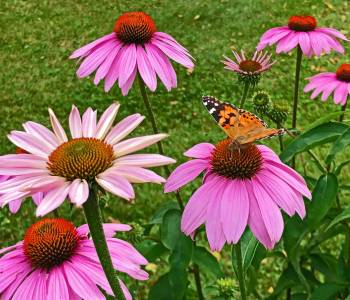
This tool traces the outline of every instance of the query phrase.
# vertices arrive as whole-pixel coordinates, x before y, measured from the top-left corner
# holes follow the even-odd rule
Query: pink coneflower
[[[330,72],[320,73],[307,79],[310,81],[304,88],[304,92],[308,92],[314,90],[311,95],[311,99],[315,98],[322,93],[321,101],[326,101],[330,95],[334,92],[334,97],[333,99],[335,104],[339,104],[343,106],[346,104],[348,96],[350,92],[350,64],[342,64],[335,73]]]
[[[236,60],[237,61],[233,61],[233,60],[225,56],[223,57],[227,60],[221,61],[225,64],[225,68],[236,73],[240,76],[245,78],[246,77],[258,77],[262,73],[266,71],[271,68],[275,61],[271,61],[271,55],[266,55],[269,53],[265,52],[266,53],[256,51],[251,59],[247,59],[245,54],[243,50],[241,50],[241,57],[237,51],[232,51],[232,52]]]
[[[78,109],[73,105],[69,118],[69,124],[71,135],[69,139],[53,111],[49,110],[53,132],[42,125],[34,122],[26,122],[23,126],[25,131],[12,131],[8,138],[17,146],[25,150],[29,154],[13,154],[0,156],[0,174],[14,177],[0,183],[0,204],[5,205],[18,199],[22,199],[39,192],[45,193],[43,199],[37,208],[37,215],[42,216],[60,206],[67,197],[79,207],[88,199],[90,186],[97,184],[101,188],[124,199],[130,200],[134,198],[134,191],[131,183],[139,183],[148,182],[161,183],[166,180],[147,168],[169,164],[174,162],[174,160],[158,154],[130,154],[145,148],[159,141],[168,135],[160,134],[123,139],[141,123],[144,117],[139,114],[135,114],[125,118],[112,128],[113,123],[120,105],[114,102],[103,114],[97,123],[97,112],[88,107],[81,119]]]
[[[215,146],[208,143],[201,143],[188,150],[185,155],[193,159],[177,167],[170,176],[165,186],[165,192],[171,192],[177,190],[204,172],[204,179],[203,184],[192,196],[186,206],[182,217],[181,228],[184,233],[192,236],[201,225],[205,224],[210,247],[213,251],[221,250],[225,243],[237,243],[248,224],[251,230],[258,240],[267,248],[271,249],[280,240],[284,227],[280,207],[290,216],[297,213],[302,219],[305,215],[305,207],[303,201],[303,195],[311,199],[311,195],[303,178],[291,168],[281,162],[277,155],[267,146],[250,144],[242,145],[239,150],[232,147],[231,140],[227,139],[220,142]]]
[[[0,292],[2,300],[17,299],[39,300],[54,299],[66,300],[73,299],[106,299],[100,289],[113,296],[113,294],[99,261],[93,242],[89,237],[89,230],[87,224],[76,228],[73,224],[63,219],[42,219],[28,229],[23,240],[15,245],[0,250],[0,254],[5,254],[0,259]],[[107,238],[107,242],[115,269],[126,274],[138,280],[148,280],[148,274],[141,269],[141,265],[146,265],[147,261],[132,245],[125,241],[113,237],[117,231],[128,231],[132,227],[122,224],[104,224],[104,232]],[[118,280],[126,299],[133,299],[124,283]]]
[[[288,26],[277,27],[270,29],[263,34],[257,47],[258,52],[269,45],[277,44],[276,52],[279,53],[283,52],[287,53],[299,45],[304,55],[310,57],[314,55],[319,56],[324,52],[328,54],[332,49],[343,54],[345,51],[337,39],[348,41],[348,40],[342,33],[335,29],[329,28],[317,27],[317,22],[315,18],[311,16],[293,16],[289,18]]]
[[[96,85],[103,79],[105,80],[105,92],[109,91],[117,80],[121,89],[123,95],[127,94],[133,83],[137,74],[140,74],[144,82],[151,91],[155,91],[157,84],[157,75],[168,90],[177,86],[177,81],[176,74],[168,58],[173,60],[188,68],[195,67],[187,50],[182,46],[171,36],[163,32],[158,32],[155,23],[151,17],[143,12],[127,12],[117,18],[113,32],[98,39],[73,52],[70,58],[76,58],[80,57],[83,61],[77,72],[78,78],[83,78],[88,76],[97,70],[94,81]]]

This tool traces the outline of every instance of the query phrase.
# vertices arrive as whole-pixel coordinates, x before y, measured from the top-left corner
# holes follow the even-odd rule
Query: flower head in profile
[[[282,215],[279,209],[283,209],[290,217],[296,213],[302,218],[305,216],[305,208],[303,200],[303,196],[311,199],[311,195],[303,178],[295,171],[283,163],[273,151],[264,145],[247,144],[238,149],[233,147],[232,140],[226,138],[215,146],[208,143],[201,143],[188,150],[185,155],[193,159],[177,167],[170,176],[165,185],[165,192],[175,191],[188,183],[204,172],[204,178],[203,183],[191,197],[184,210],[181,223],[181,229],[187,235],[193,236],[195,232],[201,225],[205,224],[207,237],[212,251],[220,251],[225,243],[238,243],[247,225],[259,241],[267,248],[271,249],[280,240],[284,227]]]
[[[82,62],[77,72],[78,78],[84,78],[96,71],[94,82],[97,85],[101,80],[105,81],[104,88],[107,93],[117,80],[123,95],[127,94],[133,83],[138,72],[145,83],[151,91],[155,91],[157,86],[157,75],[165,86],[168,91],[177,86],[177,81],[176,74],[169,60],[169,58],[188,68],[194,68],[191,56],[186,49],[167,33],[157,31],[156,25],[153,19],[147,14],[143,12],[127,12],[117,18],[114,27],[113,32],[98,39],[73,52],[70,58],[81,58]]]
[[[239,76],[239,80],[244,82],[248,80],[251,84],[257,84],[259,80],[262,73],[270,69],[275,62],[276,61],[271,61],[271,54],[256,51],[251,59],[247,58],[243,50],[241,50],[241,56],[237,51],[232,51],[235,58],[235,61],[225,56],[224,55],[225,60],[221,61],[225,64],[225,69],[235,72]]]
[[[304,55],[309,57],[314,56],[319,56],[324,52],[329,54],[332,49],[339,53],[343,54],[344,50],[338,39],[348,41],[348,40],[342,33],[335,29],[331,28],[317,27],[317,22],[315,18],[311,16],[290,16],[287,26],[276,27],[270,29],[263,34],[257,47],[258,52],[268,46],[277,44],[276,53],[280,53],[282,52],[287,53],[299,45]]]
[[[333,99],[335,104],[345,105],[347,101],[348,97],[350,93],[350,64],[342,64],[336,71],[335,73],[330,72],[320,73],[307,79],[310,81],[304,88],[304,92],[308,92],[313,90],[311,95],[311,99],[315,98],[322,93],[321,100],[326,101],[331,94],[334,93]]]
[[[13,176],[0,184],[0,205],[5,205],[19,199],[24,199],[39,192],[44,194],[43,198],[37,208],[37,215],[42,216],[59,207],[67,197],[78,206],[82,205],[88,198],[91,186],[97,185],[102,189],[127,200],[135,198],[132,183],[142,183],[146,182],[161,183],[166,180],[147,168],[173,163],[173,159],[157,154],[131,154],[153,144],[166,137],[166,134],[158,134],[125,139],[145,118],[139,114],[129,115],[114,126],[112,126],[120,104],[114,103],[105,111],[97,123],[97,113],[89,107],[81,117],[77,108],[73,105],[69,118],[69,125],[71,137],[69,138],[52,110],[49,109],[52,131],[40,124],[31,121],[23,124],[24,131],[12,131],[8,138],[17,146],[29,153],[22,154],[13,154],[0,156],[0,174]]]
[[[27,231],[23,240],[15,245],[0,250],[0,274],[0,293],[3,299],[34,299],[38,300],[55,299],[65,300],[74,299],[106,299],[101,290],[113,296],[113,294],[99,261],[93,242],[89,237],[89,229],[87,225],[83,225],[77,228],[66,219],[42,219],[31,226]],[[147,264],[147,260],[129,243],[113,237],[117,231],[128,231],[132,227],[122,224],[102,224],[104,229],[114,268],[138,280],[148,280],[148,274],[140,267]],[[132,296],[123,282],[119,280],[120,285],[126,299],[131,300]]]

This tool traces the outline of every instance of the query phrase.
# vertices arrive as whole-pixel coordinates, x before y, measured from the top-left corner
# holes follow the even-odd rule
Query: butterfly
[[[241,145],[251,143],[258,140],[275,136],[281,135],[285,133],[284,129],[268,128],[268,125],[262,120],[254,114],[246,110],[240,109],[229,103],[223,102],[212,96],[202,96],[202,102],[210,114],[229,137],[237,144]]]

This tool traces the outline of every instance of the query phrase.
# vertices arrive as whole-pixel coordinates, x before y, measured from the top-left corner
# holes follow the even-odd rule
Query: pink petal
[[[120,104],[118,103],[114,103],[108,107],[104,112],[98,122],[96,130],[95,138],[103,140],[105,136],[106,136],[112,125],[116,117]]]
[[[155,70],[160,79],[163,83],[168,91],[170,91],[172,87],[176,87],[176,75],[174,70],[169,60],[156,46],[152,45],[152,43],[146,43],[145,46],[148,58]],[[175,76],[175,80],[174,82],[174,78]]]
[[[25,132],[19,131],[12,131],[8,136],[9,140],[18,147],[19,147],[25,150],[30,153],[37,155],[44,158],[47,158],[52,151],[55,149],[47,143],[45,143],[41,140],[33,135],[30,134]]]
[[[59,145],[58,141],[55,135],[48,129],[44,126],[40,124],[33,122],[30,121],[23,124],[24,129],[30,134],[35,136],[39,139],[43,140],[48,144],[54,149]]]
[[[299,41],[299,37],[298,33],[291,31],[291,32],[280,40],[279,40],[277,45],[276,52],[277,53],[285,52],[286,53],[297,46]]]
[[[126,96],[132,85],[136,77],[137,72],[137,68],[135,64],[135,67],[130,76],[127,80],[125,84],[122,86],[121,87],[121,91],[123,96]]]
[[[215,148],[215,146],[209,143],[201,143],[194,146],[185,152],[184,155],[188,157],[204,159],[209,158],[212,156],[212,153]]]
[[[116,34],[113,32],[98,39],[76,50],[75,50],[69,58],[72,59],[82,56],[85,56],[91,50],[95,47],[103,43],[116,38]]]
[[[51,269],[49,273],[48,282],[48,299],[51,300],[59,299],[66,300],[70,300],[69,297],[69,293],[65,277],[63,273],[62,274],[63,270],[61,267],[56,267],[52,269]]]
[[[207,160],[198,159],[194,159],[184,163],[179,166],[172,172],[167,181],[164,187],[164,193],[172,192],[177,190],[181,187],[192,181],[201,174],[204,170],[209,168],[209,164]]]
[[[54,132],[59,142],[62,143],[67,142],[68,140],[67,136],[63,128],[57,118],[52,109],[49,108],[49,112],[51,124]]]
[[[300,32],[298,36],[299,38],[299,44],[304,55],[308,56],[309,51],[310,53],[311,46],[309,37],[308,33],[304,32]]]
[[[237,243],[241,237],[246,227],[248,221],[249,211],[249,197],[246,190],[245,184],[243,180],[227,180],[226,187],[222,197],[220,218],[225,236],[228,243]]]
[[[100,47],[88,54],[88,55],[84,60],[80,66],[76,73],[79,78],[83,78],[88,76],[96,70],[103,62],[110,53],[118,44],[119,43],[115,40],[111,40],[105,43]]]
[[[123,232],[125,231],[129,231],[133,228],[131,226],[126,224],[108,223],[104,223],[103,225],[103,229],[106,237],[112,237],[119,231]],[[88,224],[85,224],[77,228],[78,234],[81,235],[86,235],[89,233],[89,229]]]
[[[339,104],[344,105],[346,102],[346,98],[347,100],[348,94],[347,83],[345,82],[341,83],[340,83],[335,90],[334,95],[334,102],[335,104]]]
[[[96,121],[97,115],[95,111],[94,111],[90,108],[88,108],[85,112],[82,117],[82,131],[83,137],[95,137],[96,131]]]
[[[121,176],[127,179],[129,182],[134,183],[144,183],[148,182],[159,183],[164,183],[166,180],[162,177],[158,175],[154,172],[150,170],[144,169],[139,167],[131,166],[116,166],[118,167],[111,168],[104,172],[107,174],[113,175],[114,174]]]
[[[96,179],[97,183],[103,188],[107,191],[129,201],[130,200],[135,198],[135,196],[133,188],[129,181],[128,182],[125,178],[116,175],[112,176],[100,174]]]
[[[69,197],[71,200],[71,202],[76,204],[80,206],[87,201],[89,194],[89,186],[86,180],[75,179],[71,184],[70,186],[69,193]]]
[[[143,80],[148,87],[151,91],[155,91],[157,86],[157,83],[156,74],[152,65],[149,59],[148,58],[147,54],[142,46],[138,45],[137,48],[137,66],[140,74]]]
[[[168,157],[157,154],[133,154],[131,155],[127,155],[119,158],[115,160],[115,164],[119,166],[135,166],[147,168],[161,166],[174,163],[176,162],[175,160]]]
[[[226,184],[225,180],[220,180],[217,184],[213,189],[214,189],[211,199],[208,204],[206,215],[206,224],[205,222],[207,236],[211,251],[220,251],[224,245],[226,240],[225,235],[223,229],[223,224],[220,217],[222,200],[223,196],[223,192]]]
[[[152,39],[152,44],[156,46],[169,57],[180,64],[187,68],[193,68],[194,66],[193,62],[191,60],[187,55],[182,52],[179,51],[175,48],[162,41],[156,39]]]
[[[16,214],[20,208],[22,203],[22,200],[20,199],[16,199],[18,200],[11,201],[9,204],[9,209],[12,214]]]
[[[125,118],[121,121],[115,126],[113,127],[106,137],[106,142],[113,145],[117,143],[125,137],[130,133],[143,121],[145,117],[140,115],[141,114],[134,114]]]
[[[106,58],[103,62],[99,67],[96,73],[94,80],[94,84],[97,85],[100,81],[101,80],[107,76],[107,75],[111,70],[113,63],[117,57],[118,54],[123,44],[118,42],[114,47]],[[118,70],[117,68],[116,73],[114,74],[118,74]],[[114,79],[113,84],[115,81]]]
[[[136,52],[136,48],[135,44],[129,44],[131,45],[126,45],[124,46],[125,50],[121,54],[120,58],[119,73],[119,87],[122,88],[126,83],[129,78],[132,74],[135,69],[136,63],[137,54]]]
[[[348,40],[342,33],[335,29],[331,28],[323,28],[319,27],[315,29],[315,31],[320,32],[331,35],[337,38],[348,41]]]
[[[69,285],[77,295],[84,299],[94,299],[98,300],[99,299],[103,300],[106,299],[94,283],[89,277],[89,275],[77,270],[72,263],[66,261],[63,265],[64,270],[66,278],[69,278]]]
[[[153,134],[155,135],[150,135],[146,136],[131,138],[123,141],[117,144],[113,147],[115,153],[117,157],[120,157],[130,153],[138,151],[158,142],[168,136],[166,135],[168,134]]]
[[[69,118],[69,125],[72,138],[78,138],[82,137],[82,123],[79,111],[76,106],[73,105],[72,108]]]
[[[40,204],[38,206],[36,212],[37,217],[42,216],[52,211],[61,205],[64,201],[68,194],[69,190],[70,182],[66,182],[61,186],[51,190],[47,192],[47,193]]]
[[[122,280],[118,279],[119,283],[124,295],[125,299],[126,300],[132,300],[132,297],[129,291],[126,286]]]
[[[120,69],[119,71],[121,61],[120,59],[123,54],[124,56],[124,52],[126,52],[127,47],[124,47],[119,50],[114,59],[105,77],[105,83],[104,88],[105,92],[108,92],[112,87],[120,75]]]

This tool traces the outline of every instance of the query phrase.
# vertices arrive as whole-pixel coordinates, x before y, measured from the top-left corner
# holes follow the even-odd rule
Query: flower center
[[[123,42],[129,44],[134,43],[139,44],[143,44],[149,42],[156,31],[156,26],[152,18],[147,14],[143,12],[128,12],[118,17],[117,21],[115,22],[114,31],[119,39]]]
[[[71,257],[78,244],[79,236],[73,224],[63,219],[42,219],[31,226],[27,231],[24,238],[24,253],[30,261],[33,267],[38,268],[49,269],[55,266],[58,266]]]
[[[49,157],[48,168],[51,171],[52,175],[63,177],[70,181],[76,179],[85,179],[89,181],[93,180],[96,176],[111,166],[114,156],[113,147],[95,138],[77,138],[62,144],[51,153]]]
[[[217,144],[212,156],[211,162],[213,171],[218,174],[229,179],[250,179],[261,169],[262,165],[262,156],[259,150],[256,145],[252,144],[241,145],[239,149],[234,145],[230,139],[227,139],[222,141]]]
[[[337,69],[336,74],[337,79],[342,81],[349,82],[350,82],[350,64],[343,64]]]
[[[288,27],[293,30],[298,31],[306,32],[311,31],[315,29],[317,25],[317,22],[315,18],[311,16],[291,16],[288,21]]]
[[[259,62],[252,60],[243,60],[245,61],[241,61],[240,65],[239,63],[239,67],[242,71],[251,72],[255,72],[261,69],[262,67],[262,66]]]

